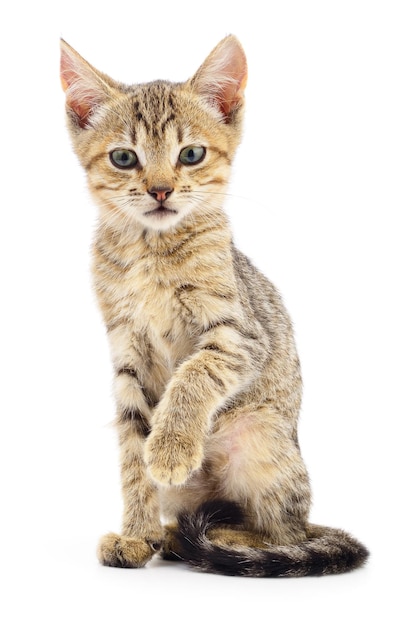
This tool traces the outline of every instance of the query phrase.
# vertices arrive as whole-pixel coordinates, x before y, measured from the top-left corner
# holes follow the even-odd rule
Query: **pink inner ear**
[[[66,101],[68,106],[72,109],[79,119],[79,126],[85,127],[94,108],[100,103],[104,96],[104,94],[94,76],[91,76],[91,71],[84,66],[84,61],[77,56],[76,58],[68,51],[62,48],[61,55],[61,82],[63,90],[66,92]]]
[[[243,50],[236,38],[231,35],[222,40],[219,44],[211,53],[200,68],[194,77],[192,83],[195,89],[203,96],[207,99],[210,104],[217,107],[224,117],[228,117],[233,110],[239,105],[242,100],[247,78],[247,65],[245,55]]]
[[[228,116],[238,103],[242,100],[247,80],[247,68],[244,58],[244,64],[237,62],[237,59],[233,58],[231,65],[226,70],[233,79],[221,86],[221,96],[219,101],[221,110],[225,116]]]

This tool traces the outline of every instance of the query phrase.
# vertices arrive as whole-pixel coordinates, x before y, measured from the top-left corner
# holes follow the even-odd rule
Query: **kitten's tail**
[[[265,543],[265,549],[240,546],[235,547],[216,545],[207,537],[207,533],[216,526],[223,525],[234,526],[242,523],[244,517],[240,508],[234,503],[223,501],[212,501],[204,504],[194,513],[184,513],[180,515],[174,537],[176,546],[175,555],[200,571],[230,575],[253,577],[288,577],[315,576],[348,572],[364,564],[369,554],[367,548],[344,531],[308,524],[308,539],[296,545],[280,546],[269,546]]]

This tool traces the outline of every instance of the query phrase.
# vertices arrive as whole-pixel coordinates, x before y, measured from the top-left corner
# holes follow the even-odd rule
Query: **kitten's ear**
[[[111,79],[100,73],[80,56],[71,46],[61,39],[61,83],[66,95],[66,103],[68,108],[73,111],[77,119],[79,126],[83,128],[89,125],[91,115],[111,94]]]
[[[210,54],[191,80],[190,83],[194,90],[206,99],[211,106],[218,109],[226,119],[243,103],[243,97],[247,79],[247,64],[245,54],[241,45],[234,35],[230,35],[223,39]]]

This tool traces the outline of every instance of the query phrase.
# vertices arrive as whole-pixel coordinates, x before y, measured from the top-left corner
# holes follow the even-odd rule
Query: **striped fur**
[[[94,286],[107,330],[115,373],[116,425],[119,434],[124,511],[121,535],[109,534],[101,540],[98,552],[100,561],[109,566],[142,567],[161,546],[165,559],[177,554],[201,569],[239,575],[301,575],[345,571],[364,562],[366,549],[340,531],[320,530],[308,524],[310,497],[309,480],[297,442],[297,422],[301,401],[301,374],[290,321],[277,290],[234,246],[223,203],[234,153],[240,140],[247,64],[241,46],[232,35],[221,41],[192,78],[183,84],[157,81],[143,85],[123,86],[95,69],[62,41],[61,79],[66,95],[67,119],[74,148],[87,174],[88,186],[99,208],[99,222],[93,248]],[[221,524],[213,502],[231,502],[232,519]],[[187,150],[194,163],[182,158]],[[170,523],[165,529],[161,524],[161,516]]]
[[[194,514],[180,513],[178,527],[174,534],[174,553],[177,558],[185,560],[192,566],[201,571],[236,576],[267,577],[290,577],[317,576],[348,572],[362,565],[367,558],[368,552],[361,543],[343,531],[309,524],[307,526],[307,539],[295,545],[277,546],[260,542],[258,537],[251,537],[238,529],[245,524],[245,516],[235,503],[214,501],[203,504]],[[218,528],[220,533],[214,533]]]

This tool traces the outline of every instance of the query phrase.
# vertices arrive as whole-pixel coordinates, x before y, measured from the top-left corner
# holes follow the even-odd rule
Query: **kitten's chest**
[[[101,242],[94,247],[94,280],[99,302],[108,330],[121,326],[128,326],[135,335],[146,335],[159,358],[171,369],[194,351],[203,328],[207,328],[216,321],[231,316],[235,300],[235,287],[230,254],[229,238],[202,234],[202,240],[197,236],[176,241],[167,249],[149,251],[144,245],[142,239],[124,248],[120,245],[112,246],[112,240]]]
[[[192,351],[193,345],[192,332],[182,314],[181,304],[177,296],[178,289],[172,285],[165,286],[150,281],[147,285],[141,281],[139,287],[132,292],[130,315],[136,326],[145,329],[158,349],[168,352],[173,362],[179,360]]]
[[[187,279],[184,271],[177,271],[156,259],[138,259],[128,267],[107,262],[103,257],[97,255],[93,268],[95,288],[106,325],[111,330],[119,326],[127,326],[136,334],[147,335],[159,358],[165,361],[172,368],[180,361],[191,353],[195,344],[192,330],[188,326],[187,321],[182,313],[182,305],[178,296],[181,285]]]
[[[181,307],[176,297],[175,290],[171,287],[158,286],[152,286],[147,290],[143,289],[140,293],[135,293],[132,299],[132,316],[134,327],[144,329],[140,332],[146,332],[153,348],[155,359],[160,363],[164,363],[167,371],[172,374],[177,365],[195,351],[196,340],[183,318],[181,312]]]

